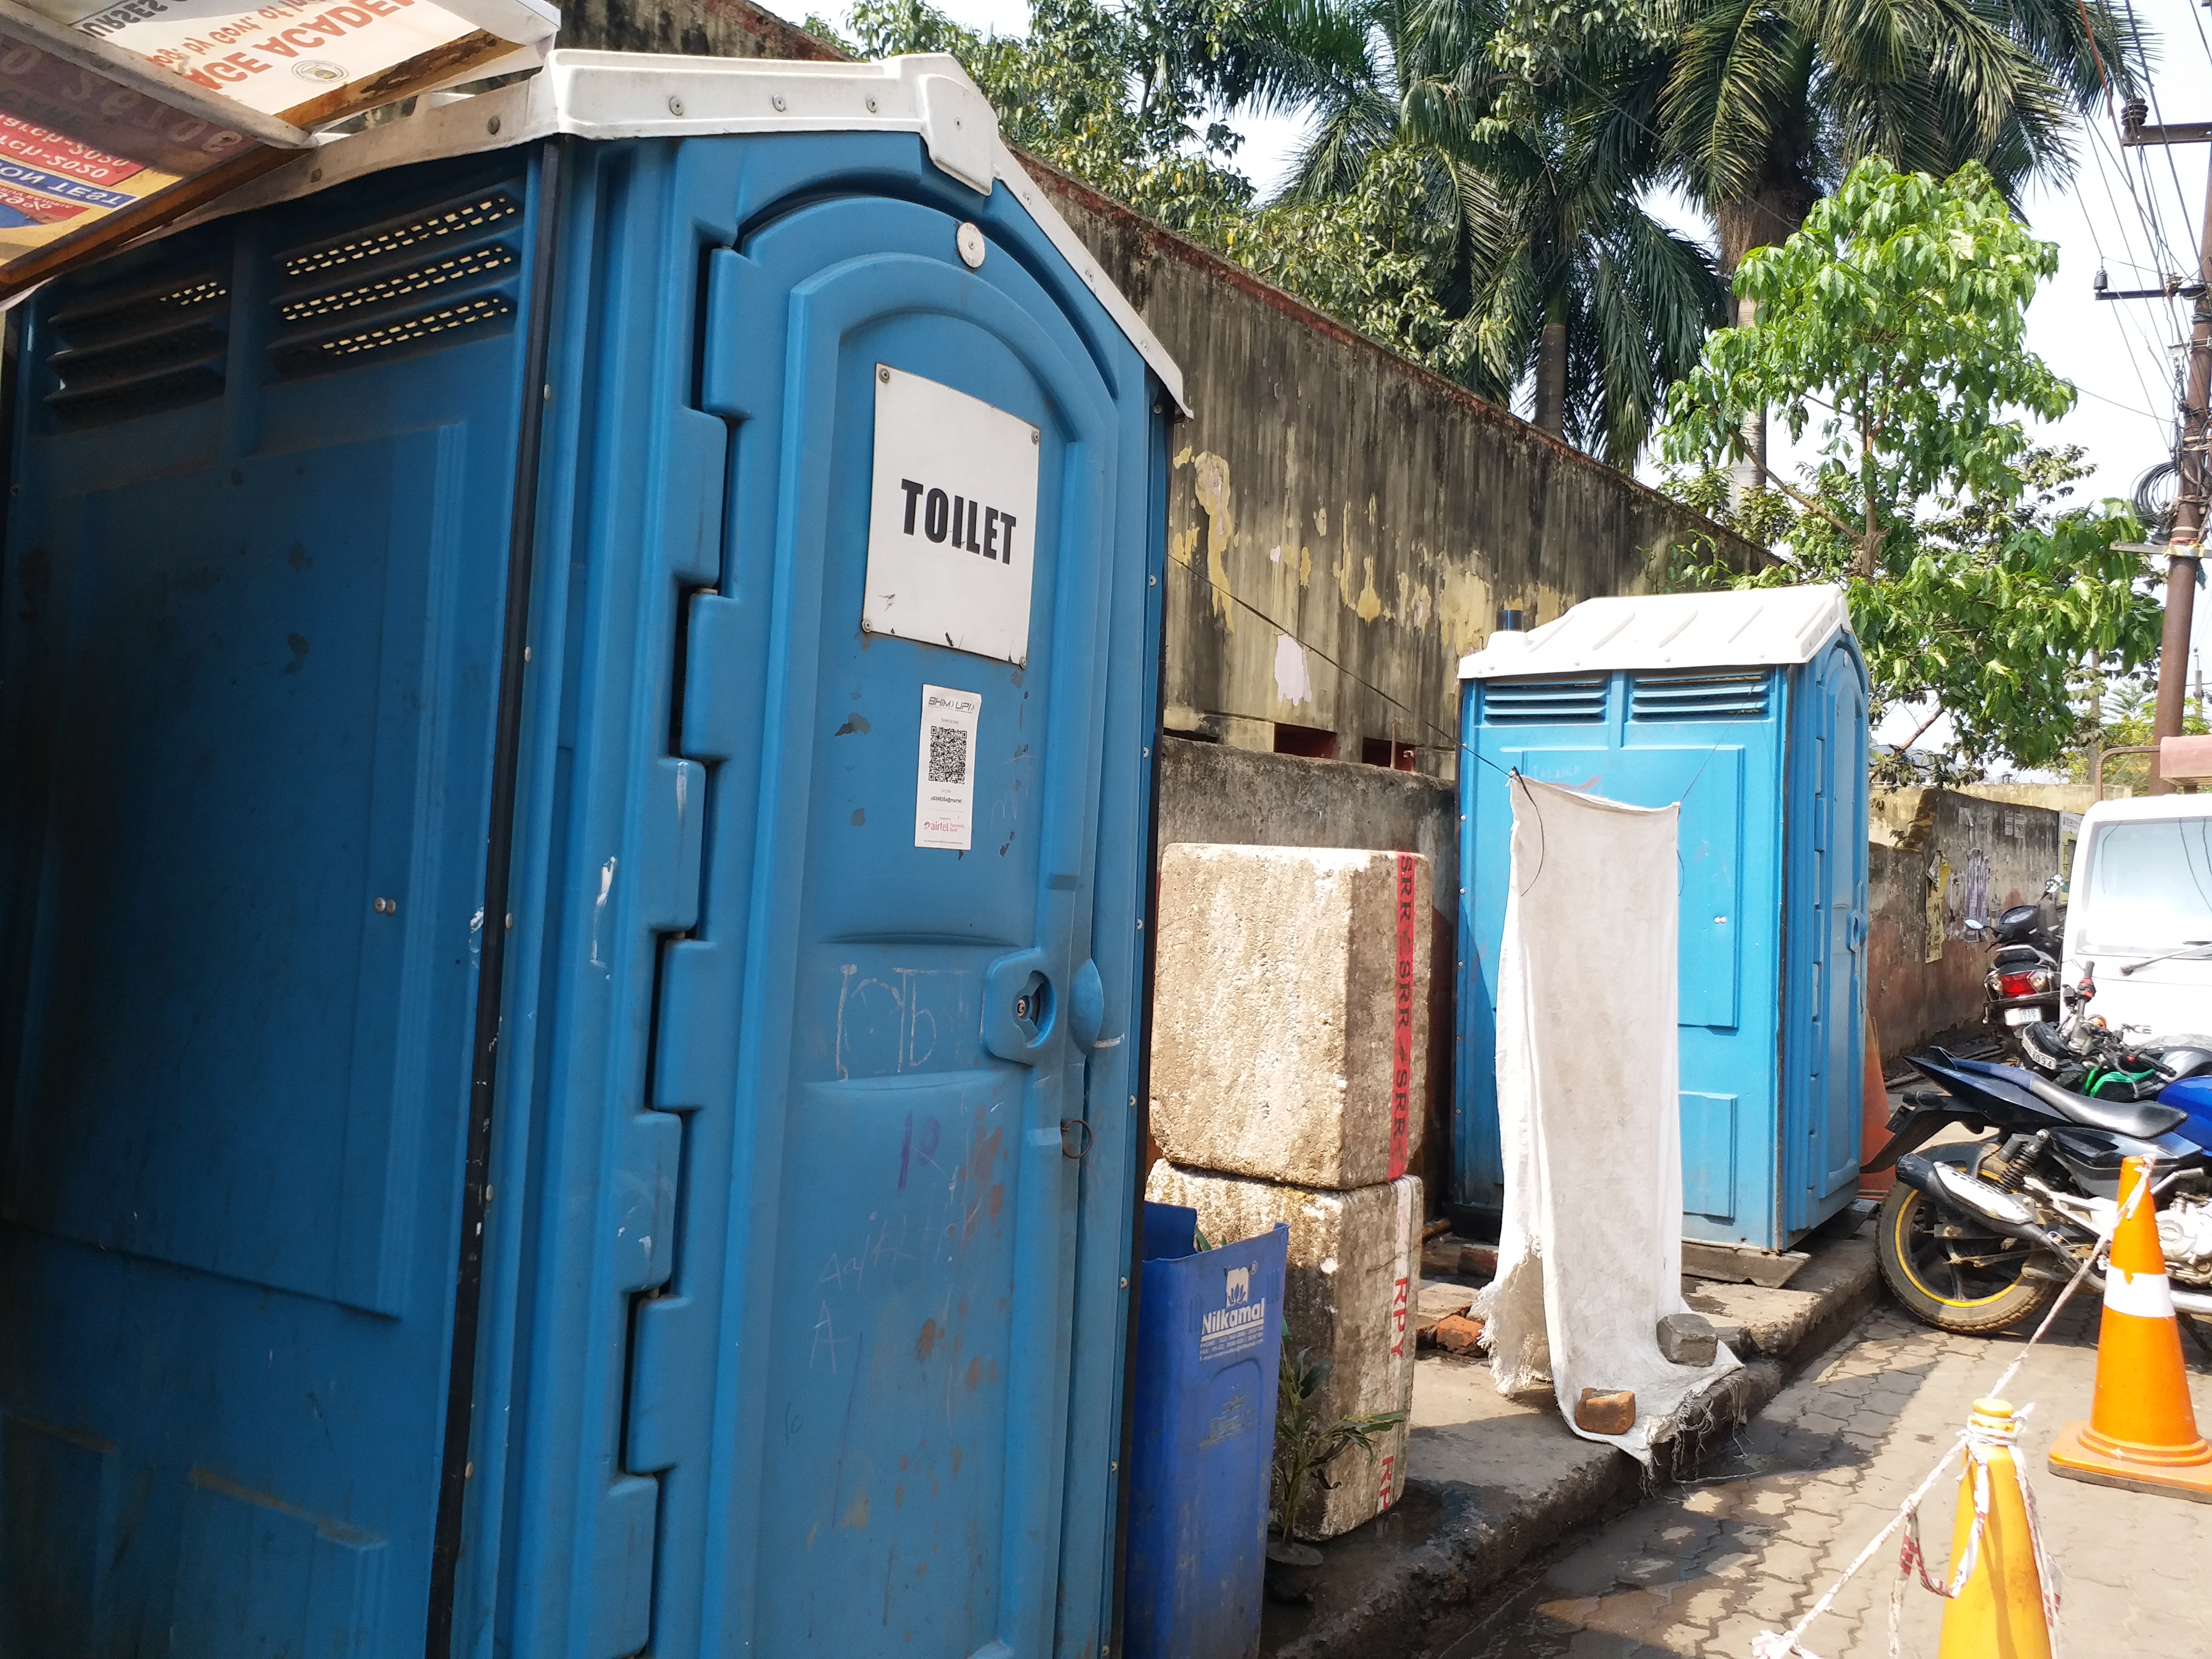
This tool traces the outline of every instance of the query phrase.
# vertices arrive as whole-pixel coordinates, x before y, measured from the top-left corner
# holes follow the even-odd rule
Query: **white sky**
[[[2024,204],[2032,229],[2060,246],[2060,269],[2030,307],[2027,343],[2081,391],[2073,413],[2036,434],[2041,441],[2082,445],[2094,471],[2075,486],[2076,500],[2130,495],[2138,477],[2170,452],[2179,356],[2171,348],[2188,337],[2188,301],[2095,300],[2092,283],[2101,266],[2112,289],[2156,287],[2162,273],[2194,279],[2212,145],[2122,150],[2116,113],[2078,135],[2079,169],[2070,186],[2037,189]],[[2153,77],[2153,122],[2212,121],[2212,0],[2134,0],[2136,12],[2160,43],[2160,64]],[[1296,120],[1246,113],[1228,118],[1244,139],[1238,162],[1264,194],[1280,181],[1301,136]],[[936,0],[941,9],[968,27],[1012,34],[1027,33],[1028,0]],[[2194,635],[2198,659],[2212,653],[2212,596],[2199,596]],[[1683,228],[1704,234],[1693,210],[1680,202],[1653,204]],[[1893,719],[1878,735],[1893,740],[1917,726],[1917,719]],[[1782,465],[1786,435],[1778,433],[1774,460]],[[1941,724],[1924,741],[1942,741]]]

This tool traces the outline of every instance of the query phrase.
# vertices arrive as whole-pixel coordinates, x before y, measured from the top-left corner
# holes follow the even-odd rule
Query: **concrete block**
[[[1701,1368],[1711,1364],[1716,1357],[1718,1337],[1714,1326],[1702,1316],[1692,1313],[1674,1313],[1662,1316],[1657,1322],[1657,1342],[1662,1357],[1670,1363]]]
[[[1151,1074],[1152,1133],[1169,1158],[1181,1166],[1255,1176],[1310,1188],[1344,1191],[1379,1184],[1418,1165],[1425,1118],[1431,898],[1428,861],[1419,854],[1184,843],[1167,847],[1161,858]]]
[[[1411,1409],[1415,1342],[1413,1311],[1420,1294],[1419,1271],[1422,1189],[1417,1176],[1345,1192],[1309,1189],[1179,1167],[1164,1160],[1154,1165],[1146,1189],[1149,1200],[1194,1207],[1206,1238],[1217,1243],[1255,1236],[1281,1222],[1291,1228],[1285,1306],[1285,1351],[1304,1349],[1329,1357],[1334,1369],[1316,1401],[1322,1422]],[[1355,1445],[1340,1456],[1327,1472],[1335,1486],[1310,1493],[1298,1518],[1297,1535],[1315,1540],[1334,1537],[1382,1513],[1403,1494],[1408,1425],[1402,1422],[1376,1436],[1373,1462]]]

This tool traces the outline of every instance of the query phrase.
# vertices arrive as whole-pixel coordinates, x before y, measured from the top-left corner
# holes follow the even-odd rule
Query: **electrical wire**
[[[2112,313],[2112,323],[2120,337],[2122,350],[2148,405],[2159,402],[2143,375],[2142,362],[2131,338],[2124,305]],[[2086,194],[2076,191],[2072,198],[2091,240],[2100,273],[2111,264]],[[2124,270],[2146,270],[2151,268],[2136,265],[2131,259],[2118,261]]]
[[[2113,166],[2118,166],[2118,157],[2111,157],[2102,131],[2093,124],[2088,128],[2092,163],[2113,218],[2113,228],[2131,264],[2134,261],[2135,250],[2126,214],[2122,211],[2107,169],[2108,157]],[[2124,339],[2132,329],[2155,359],[2166,360],[2173,344],[2158,342],[2141,317],[2128,307],[2134,302],[2117,301],[2116,320]],[[2147,238],[2153,235],[2148,216],[2122,167],[2122,179],[2137,210],[2136,217]],[[2138,348],[2131,346],[2128,354],[2148,404],[2160,402],[2143,380]],[[2170,261],[2159,269],[2161,278],[2172,269]],[[2155,244],[2149,248],[2152,258],[2158,258]],[[2084,217],[2094,226],[2084,201]],[[2094,235],[2093,241],[2098,242],[2101,252],[2101,240]],[[2169,305],[2169,322],[2172,321]]]

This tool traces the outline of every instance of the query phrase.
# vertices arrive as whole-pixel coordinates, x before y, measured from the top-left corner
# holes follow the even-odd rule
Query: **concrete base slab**
[[[1510,1400],[1498,1394],[1486,1363],[1431,1352],[1415,1365],[1408,1480],[1402,1500],[1375,1521],[1321,1547],[1325,1559],[1311,1605],[1266,1608],[1261,1652],[1273,1659],[1358,1659],[1425,1653],[1431,1620],[1469,1604],[1572,1531],[1626,1509],[1641,1497],[1646,1476],[1627,1454],[1573,1435],[1547,1389]],[[1872,1243],[1855,1238],[1817,1243],[1788,1289],[1685,1280],[1686,1294],[1747,1362],[1722,1397],[1713,1441],[1771,1401],[1791,1373],[1841,1336],[1880,1297]]]
[[[1686,1239],[1682,1243],[1682,1269],[1686,1276],[1720,1282],[1754,1284],[1770,1288],[1782,1288],[1809,1259],[1802,1251],[1772,1252]]]

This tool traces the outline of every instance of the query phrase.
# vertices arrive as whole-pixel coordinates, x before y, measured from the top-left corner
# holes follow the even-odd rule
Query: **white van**
[[[2212,795],[2172,795],[2095,803],[2084,816],[2073,860],[2064,938],[2063,985],[2073,986],[2087,975],[2094,978],[2096,994],[2087,1010],[2117,1030],[2136,1037],[2212,1030]]]

